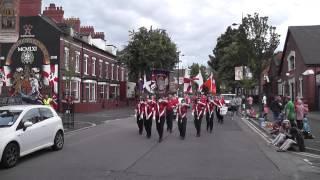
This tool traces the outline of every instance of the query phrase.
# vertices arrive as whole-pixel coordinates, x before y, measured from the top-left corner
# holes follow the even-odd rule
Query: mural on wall
[[[0,89],[5,86],[9,88],[9,96],[20,96],[24,98],[38,100],[42,99],[43,95],[47,94],[56,100],[58,93],[58,64],[51,64],[50,60],[50,56],[47,49],[43,43],[36,39],[32,38],[23,38],[13,45],[8,53],[5,64],[0,70]]]

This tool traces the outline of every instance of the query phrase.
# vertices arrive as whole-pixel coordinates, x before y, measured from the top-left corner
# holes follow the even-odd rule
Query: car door
[[[53,143],[54,136],[55,134],[56,124],[57,124],[53,114],[51,110],[52,109],[46,108],[39,108],[42,121],[41,123],[43,123],[43,127],[45,130],[45,134],[43,135],[45,138],[44,140],[46,144],[51,143]]]
[[[18,126],[17,131],[17,135],[19,139],[21,148],[21,154],[24,155],[24,153],[28,153],[39,147],[43,138],[42,135],[43,131],[41,128],[41,118],[40,113],[38,108],[35,108],[28,110],[24,115]],[[33,123],[34,124],[26,129],[25,130],[23,124],[28,121],[29,121]]]

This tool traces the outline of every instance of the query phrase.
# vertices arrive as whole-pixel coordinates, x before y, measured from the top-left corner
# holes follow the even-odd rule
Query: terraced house
[[[100,111],[104,108],[109,108],[123,105],[126,98],[127,80],[127,71],[126,67],[118,62],[111,46],[112,45],[108,45],[103,32],[95,32],[94,26],[81,26],[81,22],[79,18],[65,18],[63,8],[51,3],[41,14],[41,0],[4,0],[1,12],[1,21],[10,20],[11,25],[2,23],[0,30],[1,34],[6,33],[5,39],[0,37],[0,50],[1,96],[32,95],[40,95],[48,94],[57,100],[56,108],[61,110],[61,101],[65,95],[70,95],[74,98],[76,112]]]

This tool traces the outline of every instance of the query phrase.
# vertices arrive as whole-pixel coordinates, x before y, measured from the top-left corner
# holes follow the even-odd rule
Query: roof
[[[316,65],[320,64],[320,60],[319,62],[320,56],[320,25],[316,25],[312,26],[290,26],[288,30],[288,34],[290,33],[295,41],[296,44],[302,57],[305,64],[308,65]]]

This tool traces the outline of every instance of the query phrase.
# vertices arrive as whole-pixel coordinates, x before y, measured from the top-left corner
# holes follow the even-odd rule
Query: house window
[[[100,97],[99,95],[100,99],[104,99],[105,97],[105,85],[100,85],[99,87],[99,91]]]
[[[65,90],[64,95],[68,96],[72,96],[72,97],[75,102],[79,102],[80,100],[80,81],[72,80],[67,80],[69,81],[65,81]]]
[[[291,71],[295,69],[295,51],[291,51],[289,54],[287,59],[288,63],[288,71]]]
[[[116,80],[119,81],[119,66],[117,66],[116,73]]]
[[[87,75],[88,75],[88,55],[84,55],[84,67],[83,65],[84,69],[84,74]]]
[[[96,101],[96,84],[93,84],[92,82],[91,87],[91,92],[90,101]]]
[[[90,100],[90,85],[88,82],[85,86],[86,94],[85,100],[86,98],[86,100]]]
[[[109,79],[109,69],[108,71],[109,67],[109,63],[107,61],[105,64],[105,68],[106,78]]]
[[[80,52],[76,51],[75,67],[75,72],[79,73],[80,71]]]
[[[69,69],[69,62],[70,64],[69,59],[69,50],[66,46],[64,50],[64,55],[65,69],[66,70],[68,71]]]
[[[95,76],[96,74],[95,70],[96,72],[96,58],[93,57],[92,60],[92,76]]]
[[[112,64],[111,73],[111,80],[114,80],[114,64]]]
[[[121,81],[124,81],[124,74],[125,76],[124,72],[124,68],[121,68]]]
[[[103,61],[101,60],[99,60],[99,77],[102,78],[103,74],[102,70],[103,68]]]

